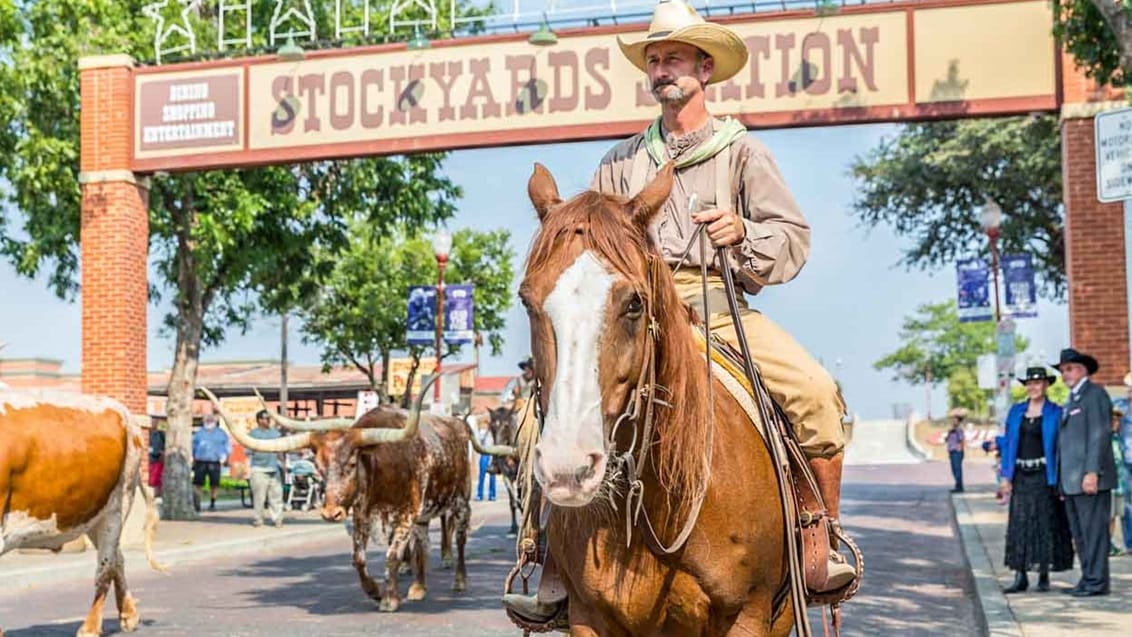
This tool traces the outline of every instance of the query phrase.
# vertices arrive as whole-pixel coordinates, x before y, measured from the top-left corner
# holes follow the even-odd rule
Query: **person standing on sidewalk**
[[[955,408],[948,412],[953,424],[947,434],[945,442],[949,457],[951,469],[955,484],[950,493],[960,493],[964,492],[963,481],[963,470],[962,465],[964,457],[965,443],[965,434],[962,425],[969,412],[964,408]]]
[[[489,501],[496,501],[496,475],[493,470],[492,463],[492,456],[481,454],[479,458],[479,470],[476,500],[482,502],[484,495],[484,487],[485,479],[489,484]],[[485,418],[480,418],[476,438],[482,449],[494,444],[492,433],[489,427],[489,423]]]
[[[193,451],[193,467],[194,507],[199,513],[201,506],[202,489],[206,478],[208,478],[210,487],[210,500],[209,511],[214,511],[220,481],[221,465],[227,461],[231,451],[231,443],[226,433],[217,426],[217,417],[213,414],[205,414],[202,419],[203,427],[194,432],[192,441]]]
[[[1011,495],[1006,537],[1004,565],[1016,572],[1013,583],[1003,591],[1006,595],[1028,590],[1027,570],[1039,571],[1038,592],[1049,591],[1049,572],[1070,570],[1073,565],[1073,545],[1064,505],[1057,492],[1056,453],[1058,430],[1062,417],[1062,408],[1047,399],[1048,386],[1056,379],[1043,367],[1029,367],[1021,381],[1025,386],[1028,399],[1013,405],[1007,415],[1001,447],[1001,491]]]
[[[1132,555],[1132,371],[1124,376],[1124,383],[1129,393],[1124,401],[1125,413],[1121,420],[1120,435],[1123,453],[1115,460],[1123,465],[1126,482],[1123,498],[1124,509],[1121,518],[1121,525],[1125,555]]]
[[[283,468],[280,454],[255,451],[251,453],[250,481],[254,511],[253,526],[260,527],[263,523],[265,499],[269,509],[271,520],[275,527],[281,527],[283,522],[282,482]],[[249,431],[249,437],[266,440],[279,438],[281,434],[274,426],[269,413],[265,410],[260,410],[256,415],[257,426]]]
[[[1116,526],[1125,515],[1125,503],[1130,489],[1129,478],[1125,465],[1122,460],[1125,456],[1125,442],[1122,437],[1121,426],[1125,411],[1115,406],[1112,412],[1112,429],[1111,442],[1115,463],[1117,476],[1116,485],[1112,491],[1112,506],[1109,525],[1110,548],[1109,552],[1110,556],[1120,556],[1126,553],[1116,542]],[[1124,543],[1128,542],[1127,531],[1124,531]]]
[[[1071,392],[1065,407],[1059,432],[1057,453],[1059,488],[1064,496],[1071,529],[1081,563],[1082,577],[1076,586],[1066,591],[1070,594],[1079,597],[1106,595],[1110,592],[1109,569],[1109,515],[1112,505],[1110,492],[1115,486],[1117,476],[1111,442],[1112,403],[1106,391],[1088,378],[1100,368],[1095,358],[1068,348],[1063,350],[1056,366]]]

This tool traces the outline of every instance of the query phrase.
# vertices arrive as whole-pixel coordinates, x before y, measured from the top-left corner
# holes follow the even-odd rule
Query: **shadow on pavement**
[[[248,593],[246,597],[248,609],[276,606],[294,607],[319,616],[364,613],[387,616],[362,590],[349,552],[345,552],[332,562],[323,557],[296,556],[257,561],[249,567],[218,572],[219,576],[269,580],[270,585]],[[452,591],[456,569],[443,569],[440,563],[439,543],[435,529],[430,543],[427,575],[428,597],[421,601],[406,601],[404,597],[413,579],[413,574],[400,574],[398,583],[403,603],[396,614],[433,614],[498,607],[503,617],[500,601],[504,580],[513,564],[513,539],[504,536],[510,525],[486,525],[467,541],[466,549],[467,589],[460,593]],[[385,568],[384,546],[371,544],[368,554],[368,567],[371,577],[383,584]]]

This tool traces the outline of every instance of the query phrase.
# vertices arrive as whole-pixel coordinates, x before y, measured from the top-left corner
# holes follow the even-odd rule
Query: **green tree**
[[[857,195],[852,205],[852,214],[868,227],[887,225],[899,236],[912,240],[901,261],[905,266],[938,269],[965,257],[988,256],[988,241],[981,227],[979,211],[989,197],[1003,209],[999,245],[1003,253],[1031,253],[1043,296],[1062,299],[1066,286],[1059,129],[1056,116],[1036,117],[906,124],[895,137],[884,139],[877,148],[854,160],[849,171],[857,184]]]
[[[387,370],[393,351],[408,351],[414,360],[413,373],[425,348],[409,347],[406,341],[407,298],[410,285],[433,284],[437,278],[437,265],[428,236],[403,231],[390,235],[375,234],[365,219],[358,219],[352,227],[350,244],[342,253],[334,256],[335,262],[329,276],[322,282],[320,291],[303,310],[305,342],[321,344],[324,369],[336,365],[352,365],[366,375],[372,388],[385,400],[389,398],[383,374],[379,377],[380,370]],[[485,335],[493,354],[500,354],[506,312],[512,304],[513,253],[508,244],[511,235],[504,229],[484,233],[462,228],[454,234],[445,277],[446,284],[470,283],[475,285],[473,325],[477,335]],[[449,346],[444,355],[454,354],[459,347]]]
[[[1085,71],[1087,76],[1094,78],[1098,83],[1122,86],[1125,82],[1125,75],[1132,70],[1132,4],[1127,0],[1053,0],[1054,24],[1053,33],[1063,47]]]
[[[929,383],[934,387],[946,381],[951,406],[963,406],[982,411],[985,405],[986,394],[978,395],[977,379],[977,360],[980,355],[995,353],[996,349],[995,326],[991,321],[971,322],[960,322],[955,301],[919,305],[915,314],[905,317],[899,336],[902,342],[899,348],[874,363],[875,370],[891,370],[892,379],[918,385]],[[1025,338],[1016,335],[1015,346],[1017,352],[1023,352],[1029,344]]]
[[[190,500],[191,410],[201,346],[219,344],[228,328],[245,326],[257,307],[275,313],[295,305],[318,278],[327,261],[314,259],[315,253],[329,253],[346,243],[345,223],[361,210],[376,233],[401,224],[414,227],[451,218],[459,189],[437,174],[444,156],[434,155],[313,163],[296,166],[158,176],[153,181],[150,199],[150,242],[153,261],[160,278],[151,287],[154,296],[169,295],[174,309],[163,321],[177,339],[168,393],[169,428],[166,448],[164,513],[175,520],[195,517]],[[149,1],[74,0],[0,1],[0,182],[7,182],[0,211],[0,254],[26,277],[45,273],[55,294],[71,300],[78,290],[78,244],[80,223],[78,58],[84,55],[125,52],[140,60],[152,59],[153,23],[140,10]],[[207,3],[194,18],[198,42],[215,42],[213,3]],[[333,33],[326,3],[317,3],[318,32]],[[270,15],[275,3],[261,0],[252,4],[257,15]],[[256,31],[254,47],[266,46],[264,30]],[[372,24],[388,24],[388,15],[371,14]]]

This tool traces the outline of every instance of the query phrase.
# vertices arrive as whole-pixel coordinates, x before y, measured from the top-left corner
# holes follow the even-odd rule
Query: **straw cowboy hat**
[[[749,54],[745,44],[735,32],[721,25],[707,22],[690,6],[682,0],[660,0],[656,7],[646,36],[641,40],[628,42],[618,37],[618,44],[628,60],[643,72],[647,72],[646,49],[649,45],[664,41],[685,43],[701,50],[713,58],[714,68],[708,84],[725,81],[740,71],[747,62]]]
[[[966,418],[970,412],[966,408],[958,407],[952,409],[948,412],[948,416],[952,418]]]

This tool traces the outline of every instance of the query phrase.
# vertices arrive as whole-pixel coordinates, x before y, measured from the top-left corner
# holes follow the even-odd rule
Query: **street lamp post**
[[[999,282],[999,259],[997,241],[999,237],[1002,214],[1001,207],[992,199],[988,197],[981,211],[980,224],[988,238],[992,261],[991,265],[993,282],[996,353],[996,384],[994,406],[994,417],[998,421],[1008,405],[1008,380],[1013,364],[1013,335],[1012,322],[1003,320],[1000,303]],[[1010,339],[1009,347],[1004,347],[1006,338]]]
[[[988,237],[992,259],[992,268],[994,301],[995,307],[994,319],[997,326],[1001,318],[999,293],[998,254],[997,241],[999,236],[1002,212],[1000,206],[993,200],[988,198],[982,209],[980,220],[982,228]]]
[[[434,374],[439,376],[440,372],[443,346],[442,335],[444,319],[444,274],[449,252],[451,248],[452,236],[446,231],[440,228],[433,237],[432,245],[438,268],[438,276],[436,294],[437,311],[436,318],[436,336],[435,340],[436,360]],[[434,409],[439,409],[441,398],[441,389],[439,378],[434,383]]]

